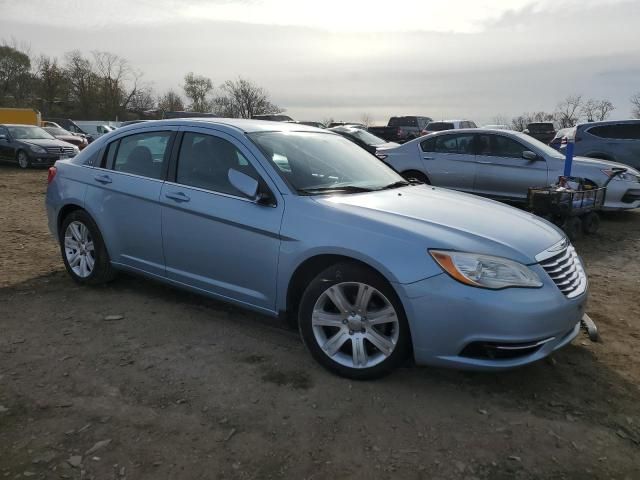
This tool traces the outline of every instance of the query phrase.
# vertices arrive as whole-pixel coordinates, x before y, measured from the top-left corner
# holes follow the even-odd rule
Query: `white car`
[[[394,148],[379,148],[375,154],[406,178],[413,178],[425,183],[480,195],[511,203],[526,203],[529,187],[540,187],[553,184],[564,171],[565,155],[528,135],[516,131],[481,129],[477,128],[445,131],[419,138]],[[626,165],[608,161],[583,157],[574,157],[572,175],[585,178],[600,186],[612,175],[614,168],[626,168],[626,173],[616,177],[608,184],[605,209],[617,210],[640,208],[640,172]]]
[[[421,135],[425,135],[441,131],[450,130],[455,130],[469,128],[477,128],[477,125],[473,121],[467,120],[444,120],[442,121],[433,121],[427,124],[427,126],[421,131]]]

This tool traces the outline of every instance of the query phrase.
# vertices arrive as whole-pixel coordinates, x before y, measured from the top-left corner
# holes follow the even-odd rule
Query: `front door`
[[[247,197],[233,187],[229,180],[229,170],[234,169],[253,177],[275,193],[277,189],[265,182],[262,170],[247,149],[233,137],[207,129],[190,129],[183,133],[176,161],[175,172],[162,188],[162,233],[168,278],[224,298],[269,311],[275,311],[277,265],[280,246],[280,229],[284,206],[281,199],[272,205],[262,205]]]
[[[529,187],[541,187],[548,185],[548,168],[545,159],[540,156],[535,160],[523,159],[523,152],[529,149],[525,145],[514,139],[500,134],[478,134],[476,148],[476,164],[477,164],[474,189],[477,194],[495,198],[502,201],[511,201],[519,203],[526,201]]]

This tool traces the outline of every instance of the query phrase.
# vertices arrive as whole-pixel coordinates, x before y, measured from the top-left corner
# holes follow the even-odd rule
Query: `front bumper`
[[[412,284],[396,285],[407,315],[411,331],[415,361],[419,364],[478,370],[497,370],[514,368],[539,360],[567,344],[578,334],[587,298],[587,291],[572,300],[563,295],[540,266],[532,266],[544,283],[543,287],[535,289],[511,288],[497,291],[464,286],[444,273]]]
[[[29,160],[32,166],[41,166],[43,167],[48,166],[52,166],[61,158],[57,155],[41,154],[29,153]]]
[[[604,210],[612,211],[619,210],[640,208],[640,183],[636,182],[620,181],[613,180],[607,187],[605,203],[603,209]]]

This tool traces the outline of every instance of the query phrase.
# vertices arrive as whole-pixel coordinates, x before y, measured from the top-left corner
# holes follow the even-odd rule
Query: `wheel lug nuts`
[[[341,323],[346,325],[347,324],[347,320],[345,319],[344,319],[341,321],[343,322]]]
[[[349,330],[349,335],[353,335],[354,333],[354,331],[353,330]]]
[[[361,333],[365,333],[366,331],[365,327],[364,329],[363,327],[361,330]]]

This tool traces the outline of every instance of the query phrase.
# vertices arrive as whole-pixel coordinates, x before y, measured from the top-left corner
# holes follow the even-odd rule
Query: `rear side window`
[[[454,124],[449,122],[431,122],[427,125],[426,129],[433,132],[454,129]]]
[[[169,153],[168,147],[172,132],[146,132],[144,133],[131,135],[123,138],[116,142],[110,144],[107,153],[107,165],[113,165],[114,170],[138,175],[161,180]]]
[[[206,190],[238,196],[245,196],[233,187],[229,181],[228,174],[230,169],[234,169],[250,176],[258,180],[259,176],[239,149],[230,142],[216,136],[191,132],[184,133],[179,153],[176,178],[176,182],[185,185],[201,188]]]
[[[468,154],[472,153],[473,147],[473,135],[469,134],[463,134],[461,135],[442,135],[435,138],[435,151],[438,153],[447,153]]]
[[[389,121],[388,126],[395,127],[400,127],[405,126],[416,127],[418,126],[417,117],[392,117]]]
[[[435,152],[435,138],[428,138],[420,143],[421,148],[423,152]]]
[[[588,132],[592,135],[602,138],[613,139],[632,140],[636,140],[640,139],[640,122],[636,123],[618,124],[597,126],[589,129]]]

